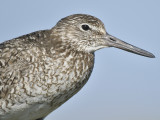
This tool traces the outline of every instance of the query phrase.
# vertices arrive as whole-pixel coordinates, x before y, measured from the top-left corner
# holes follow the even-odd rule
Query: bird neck
[[[68,94],[69,91],[71,96],[79,91],[85,84],[88,80],[92,72],[94,65],[94,53],[87,53],[79,51],[76,51],[72,49],[62,49],[56,50],[54,49],[50,51],[54,54],[53,56],[54,62],[58,63],[54,66],[54,68],[55,70],[60,72],[54,73],[58,75],[59,77],[57,83],[60,82],[65,81],[65,86],[59,86],[60,92],[61,90],[60,94]]]

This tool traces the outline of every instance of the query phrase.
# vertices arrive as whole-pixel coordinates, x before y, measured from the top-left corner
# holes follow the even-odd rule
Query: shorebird
[[[43,30],[35,32],[15,38],[11,40],[6,41],[0,44],[0,120],[42,120],[50,113],[60,106],[80,90],[85,84],[88,80],[91,74],[94,64],[94,52],[102,48],[109,47],[114,47],[122,49],[133,53],[152,58],[156,57],[151,53],[129,44],[107,33],[105,29],[104,24],[97,18],[93,16],[84,14],[73,14],[75,15],[68,16],[62,19],[52,28],[48,30]]]

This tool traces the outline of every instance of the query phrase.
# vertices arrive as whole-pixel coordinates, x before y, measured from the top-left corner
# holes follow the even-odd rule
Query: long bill
[[[106,38],[105,36],[106,45],[110,47],[114,47],[125,50],[126,51],[130,52],[143,56],[151,58],[155,58],[155,56],[151,53],[147,51],[132,45],[125,42],[115,37],[108,34],[107,34]]]

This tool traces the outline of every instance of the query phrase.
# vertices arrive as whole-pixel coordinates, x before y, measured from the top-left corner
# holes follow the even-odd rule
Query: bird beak
[[[137,54],[143,56],[151,58],[155,58],[155,56],[151,53],[145,50],[141,49],[137,47],[127,43],[115,37],[108,34],[107,35],[105,38],[105,40],[106,46],[111,47],[115,47],[123,50]]]

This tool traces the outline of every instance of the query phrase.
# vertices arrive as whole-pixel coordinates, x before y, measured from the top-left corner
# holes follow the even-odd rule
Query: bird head
[[[97,18],[93,16],[82,14],[73,14],[75,15],[68,16],[60,20],[52,30],[52,34],[57,36],[61,42],[61,45],[64,46],[68,45],[74,49],[74,50],[92,53],[99,49],[107,47],[114,47],[137,54],[148,57],[152,58],[156,57],[151,53],[149,52],[134,46],[123,41],[107,33],[105,28],[103,22]]]

